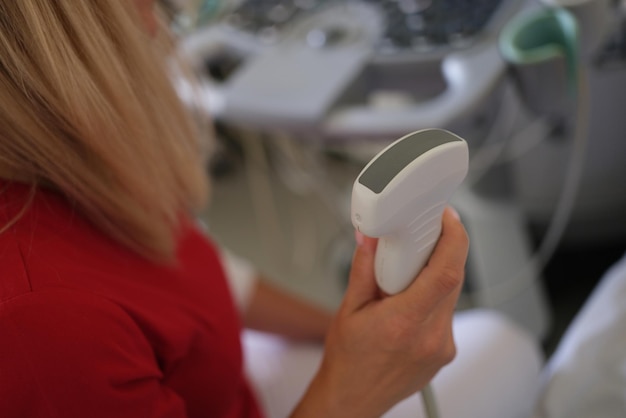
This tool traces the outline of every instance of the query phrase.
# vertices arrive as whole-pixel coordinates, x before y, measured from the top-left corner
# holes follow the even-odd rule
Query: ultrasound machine
[[[626,24],[623,2],[607,0],[584,1],[550,0],[262,0],[203,1],[197,10],[178,21],[179,27],[186,30],[181,49],[200,76],[200,94],[187,92],[187,99],[206,111],[222,126],[260,140],[277,136],[304,150],[341,155],[348,161],[365,164],[375,153],[406,133],[427,128],[445,128],[468,140],[471,168],[466,182],[451,201],[462,216],[471,240],[465,293],[471,305],[499,310],[537,337],[544,338],[550,327],[550,313],[541,279],[541,270],[558,245],[589,243],[626,236],[626,195],[622,180],[626,179],[626,116]],[[577,32],[561,34],[561,21],[543,19],[543,10],[565,9],[577,22]],[[546,44],[556,44],[563,52],[538,61],[531,55]]]

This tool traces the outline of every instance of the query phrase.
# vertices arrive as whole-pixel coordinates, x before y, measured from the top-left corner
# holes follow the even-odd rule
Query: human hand
[[[383,296],[377,286],[374,275],[374,263],[377,240],[365,236],[355,252],[349,283],[343,302],[330,328],[327,338],[323,362],[308,391],[292,417],[322,416],[327,417],[378,417],[403,399],[420,390],[433,378],[440,369],[454,358],[456,351],[452,330],[452,319],[462,285],[468,249],[468,237],[455,212],[449,208],[444,211],[442,234],[428,263],[409,287],[397,295]]]

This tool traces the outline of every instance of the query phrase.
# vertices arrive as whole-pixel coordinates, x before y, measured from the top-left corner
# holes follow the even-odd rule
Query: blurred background
[[[435,127],[448,129],[466,139],[470,148],[470,173],[452,201],[464,220],[471,242],[466,284],[458,310],[481,307],[499,310],[538,339],[549,356],[570,321],[608,267],[625,253],[626,245],[626,6],[624,1],[434,0],[208,0],[171,3],[179,8],[174,27],[182,35],[181,51],[199,76],[200,89],[181,78],[178,88],[186,101],[214,118],[218,144],[209,169],[214,179],[212,203],[204,216],[214,237],[227,248],[250,261],[277,284],[331,309],[340,303],[354,246],[350,214],[351,186],[359,172],[375,154],[397,138],[415,130]]]

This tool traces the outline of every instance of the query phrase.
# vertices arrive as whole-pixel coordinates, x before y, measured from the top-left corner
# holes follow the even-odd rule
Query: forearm
[[[295,339],[304,340],[323,341],[332,317],[329,311],[279,288],[273,285],[263,278],[259,278],[256,282],[250,301],[243,314],[244,325],[248,328],[277,334]]]
[[[320,417],[331,418],[376,418],[381,416],[388,408],[380,404],[368,402],[370,400],[361,398],[357,401],[353,400],[341,399],[340,395],[343,391],[335,387],[333,380],[321,369],[314,378],[303,396],[289,416],[289,418],[316,418]]]
[[[346,411],[340,411],[340,409],[333,399],[328,387],[323,381],[323,377],[319,373],[313,380],[303,397],[288,418],[316,418],[322,416],[328,418],[346,418]]]

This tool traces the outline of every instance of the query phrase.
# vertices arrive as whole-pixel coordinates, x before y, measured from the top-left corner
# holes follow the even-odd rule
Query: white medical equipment
[[[366,235],[379,238],[375,263],[375,274],[379,287],[388,294],[396,294],[406,289],[427,262],[441,233],[443,212],[450,198],[467,174],[469,156],[466,142],[461,138],[445,130],[427,129],[408,134],[389,145],[372,159],[355,180],[352,191],[351,218],[355,228]]]
[[[312,130],[325,137],[339,138],[374,139],[396,138],[415,129],[447,126],[466,117],[487,101],[503,76],[505,65],[499,56],[495,41],[501,28],[523,5],[524,1],[484,0],[471,2],[419,0],[389,1],[361,0],[260,0],[228,3],[216,21],[194,31],[185,41],[185,47],[197,68],[204,68],[214,76],[205,80],[211,93],[206,95],[206,104],[213,115],[222,120],[253,127]],[[404,104],[390,109],[384,105],[388,101]]]

